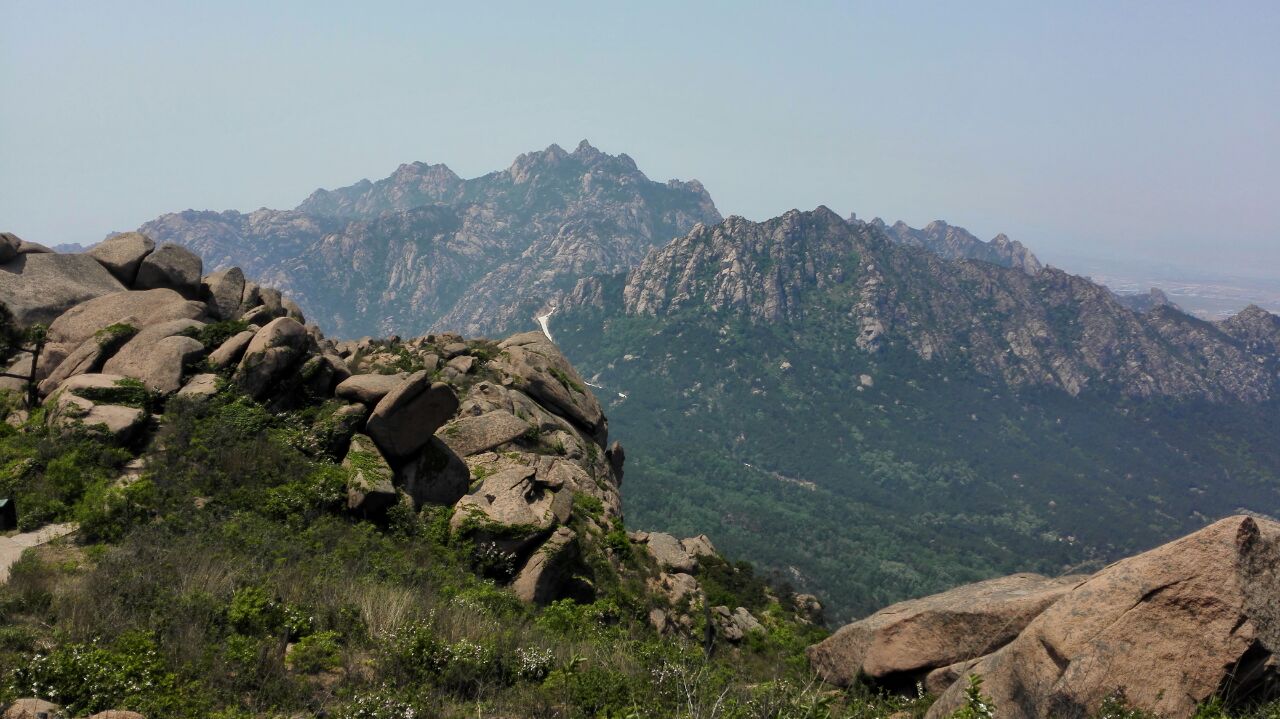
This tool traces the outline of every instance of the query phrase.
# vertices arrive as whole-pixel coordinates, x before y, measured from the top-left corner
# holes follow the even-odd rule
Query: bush
[[[310,674],[337,668],[340,664],[341,650],[338,640],[339,636],[336,631],[324,631],[301,638],[291,649],[286,656],[286,664],[293,671]]]

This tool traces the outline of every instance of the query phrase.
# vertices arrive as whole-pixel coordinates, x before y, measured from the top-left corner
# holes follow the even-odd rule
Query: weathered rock
[[[485,478],[480,487],[457,502],[451,524],[452,531],[490,541],[505,552],[521,553],[529,548],[555,526],[568,520],[572,507],[572,491],[553,491],[536,481],[536,471],[530,467],[514,467]]]
[[[316,396],[331,396],[336,385],[350,377],[350,372],[345,363],[337,355],[321,353],[310,357],[305,361],[299,370],[299,376],[309,391]],[[314,341],[314,337],[309,334],[308,337]]]
[[[133,288],[140,290],[166,288],[174,290],[188,299],[198,299],[203,265],[200,257],[183,247],[173,243],[163,243],[141,261]]]
[[[860,673],[874,679],[910,685],[934,669],[987,654],[1013,639],[1029,622],[1082,581],[1081,576],[1055,579],[1033,574],[1018,574],[959,587],[943,593],[892,605],[845,627],[807,650],[811,665],[825,681],[848,687]]]
[[[663,595],[673,605],[679,605],[687,597],[693,600],[701,601],[702,589],[696,578],[689,574],[680,572],[672,573],[661,572],[655,579],[651,580],[650,588]]]
[[[347,508],[358,516],[373,519],[381,518],[400,500],[395,486],[393,470],[379,452],[371,439],[364,435],[357,434],[352,437],[349,450],[341,465],[354,471],[347,485]]]
[[[36,698],[20,698],[7,707],[3,715],[3,719],[37,719],[41,713],[45,714],[51,719],[61,714],[61,706]]]
[[[424,504],[452,506],[469,491],[471,480],[470,472],[466,464],[438,438],[433,436],[428,443],[410,460],[404,463],[397,471],[398,483],[419,507]]]
[[[227,339],[209,355],[208,362],[211,367],[219,369],[239,362],[256,333],[254,330],[244,330]]]
[[[650,532],[645,545],[648,551],[654,558],[660,567],[670,569],[676,572],[681,572],[691,574],[697,570],[697,562],[683,547],[680,541],[670,534],[655,532]]]
[[[42,396],[47,396],[69,377],[81,374],[98,372],[109,358],[113,355],[138,332],[136,318],[128,317],[101,329],[92,337],[84,341],[63,360],[57,366],[40,384],[39,391]]]
[[[510,413],[502,410],[495,410],[478,416],[464,416],[450,422],[437,431],[437,436],[457,454],[464,457],[488,450],[517,439],[534,429],[530,424]]]
[[[103,368],[105,373],[133,377],[142,381],[153,391],[164,394],[176,393],[182,386],[181,379],[186,368],[204,353],[204,347],[194,338],[179,335],[186,330],[203,326],[197,321],[181,319],[159,323],[143,328],[106,362]]]
[[[680,540],[681,547],[690,557],[695,559],[706,556],[716,556],[717,552],[709,537],[704,534]]]
[[[46,403],[50,408],[47,418],[48,425],[66,432],[81,426],[91,431],[101,432],[117,443],[126,444],[132,441],[144,424],[147,416],[143,409],[111,403],[121,400],[129,390],[120,386],[123,377],[117,375],[83,374],[69,378]]]
[[[210,313],[222,320],[234,320],[240,316],[240,305],[245,287],[245,280],[242,270],[238,267],[231,268],[217,271],[205,276],[201,282],[201,297],[210,308]]]
[[[614,441],[606,451],[605,455],[614,476],[616,482],[620,487],[623,481],[624,473],[625,451],[622,445],[618,441]]]
[[[55,252],[52,249],[42,244],[23,240],[19,240],[18,251],[19,254],[51,254]]]
[[[463,342],[451,342],[442,348],[443,355],[448,361],[469,351],[467,344]]]
[[[149,237],[137,232],[129,232],[113,236],[89,249],[86,253],[104,266],[115,278],[128,287],[134,286],[141,263],[155,248],[155,244]]]
[[[448,361],[446,365],[449,368],[457,372],[461,375],[465,375],[471,372],[475,363],[475,358],[469,355],[460,355]]]
[[[579,551],[576,532],[566,527],[560,527],[531,555],[512,583],[511,588],[522,601],[542,605],[563,597],[573,578],[577,565]]]
[[[1015,719],[1049,716],[1082,716],[1095,714],[1106,697],[1122,691],[1130,706],[1170,718],[1190,717],[1200,703],[1216,695],[1244,701],[1263,684],[1277,682],[1274,649],[1280,642],[1280,523],[1236,515],[1148,552],[1115,563],[1080,584],[1037,617],[1013,641],[975,664],[971,671],[984,679],[983,692],[993,699],[1000,716]],[[962,682],[955,683],[931,707],[928,718],[947,717],[964,702]]]
[[[209,397],[217,393],[219,377],[215,374],[203,373],[191,377],[183,387],[175,395],[179,397],[192,398],[200,398]]]
[[[117,292],[88,300],[69,309],[49,325],[48,341],[76,347],[91,337],[101,329],[128,317],[136,318],[139,329],[155,324],[176,319],[199,319],[204,315],[205,307],[202,303],[185,300],[173,290],[159,289],[149,291]]]
[[[357,402],[373,407],[390,392],[403,384],[409,375],[403,373],[390,375],[374,374],[361,374],[353,375],[339,384],[334,391],[337,396],[348,401]]]
[[[505,353],[493,361],[498,367],[521,380],[519,388],[527,394],[543,403],[550,409],[564,416],[584,429],[591,436],[602,442],[607,435],[607,422],[595,397],[586,390],[583,380],[555,345],[540,332],[529,332],[512,336],[498,345]]]
[[[0,266],[0,302],[8,307],[18,324],[50,323],[71,308],[88,300],[121,291],[125,288],[96,261],[84,254],[20,254]]]
[[[91,715],[87,719],[146,719],[145,715],[136,712],[125,710],[109,710]]]
[[[300,306],[291,299],[286,297],[281,299],[282,308],[286,316],[290,317],[301,323],[305,324],[306,320],[303,312]]]
[[[11,233],[5,232],[0,232],[0,264],[6,263],[18,255],[18,250],[21,240]]]
[[[310,338],[304,327],[291,318],[279,318],[269,323],[256,333],[246,348],[232,379],[247,393],[257,399],[265,397],[273,386],[292,370],[297,368],[305,354]]]
[[[764,631],[763,627],[759,622],[746,608],[738,607],[731,611],[725,606],[712,607],[712,615],[715,620],[721,636],[732,642],[739,642],[750,633]]]
[[[452,388],[442,383],[432,384],[428,373],[424,370],[413,374],[398,387],[385,395],[375,406],[367,424],[367,431],[384,455],[394,463],[409,458],[424,447],[431,439],[435,431],[458,410],[458,400]]]
[[[824,607],[817,597],[811,594],[796,594],[793,598],[793,605],[799,618],[803,621],[813,624],[824,625]]]
[[[251,310],[261,305],[261,290],[258,284],[247,279],[242,295],[239,312],[242,316]]]

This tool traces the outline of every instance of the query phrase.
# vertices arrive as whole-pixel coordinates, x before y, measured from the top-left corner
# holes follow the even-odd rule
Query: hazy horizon
[[[980,7],[914,4],[882,8],[826,3],[775,9],[761,5],[652,3],[626,10],[583,4],[440,9],[393,3],[358,12],[328,2],[157,9],[130,2],[101,7],[54,3],[27,6],[0,0],[0,87],[11,108],[0,116],[0,225],[38,243],[89,243],[174,210],[292,208],[314,189],[385,177],[404,161],[442,162],[467,178],[506,167],[516,155],[556,143],[570,150],[584,137],[609,154],[628,153],[651,179],[700,179],[723,213],[758,219],[816,206],[920,226],[936,218],[966,227],[985,240],[1002,231],[1048,258],[1077,256],[1163,262],[1215,272],[1278,276],[1266,267],[1280,262],[1280,47],[1280,7],[1258,1],[1215,6],[1078,4],[1058,9],[989,2]]]

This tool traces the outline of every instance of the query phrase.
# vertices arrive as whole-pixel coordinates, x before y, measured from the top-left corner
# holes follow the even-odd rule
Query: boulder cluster
[[[441,334],[409,339],[333,341],[305,321],[301,310],[277,291],[248,281],[237,267],[202,275],[202,260],[178,245],[156,245],[142,234],[130,233],[112,238],[80,255],[63,255],[4,237],[8,260],[0,273],[0,301],[12,308],[20,325],[48,322],[45,344],[34,369],[48,424],[59,429],[97,432],[125,446],[143,447],[161,420],[157,409],[171,398],[200,401],[229,387],[281,411],[318,403],[333,408],[326,415],[340,445],[334,453],[350,471],[346,508],[356,516],[380,522],[398,505],[453,505],[452,530],[494,560],[496,574],[529,602],[547,602],[575,592],[581,531],[604,535],[621,516],[622,447],[607,444],[608,424],[595,398],[561,352],[541,333],[526,333],[498,342]],[[31,354],[22,354],[8,370],[24,377],[31,371]],[[574,530],[567,526],[576,506],[583,504],[597,510],[583,513]],[[34,278],[61,293],[30,288],[32,268],[46,264]],[[22,380],[8,378],[0,389],[21,389]]]
[[[1093,575],[1055,578],[1021,574],[977,583],[925,598],[892,605],[845,627],[807,651],[814,669],[826,680],[846,687],[860,675],[889,688],[911,690],[917,682],[939,697],[927,717],[945,718],[965,704],[969,675],[982,677],[982,688],[1002,717],[1093,716],[1109,698],[1164,717],[1190,717],[1199,705],[1215,697],[1236,701],[1272,697],[1280,688],[1280,660],[1274,652],[1280,645],[1280,522],[1237,515],[1219,521],[1191,535],[1111,565]]]

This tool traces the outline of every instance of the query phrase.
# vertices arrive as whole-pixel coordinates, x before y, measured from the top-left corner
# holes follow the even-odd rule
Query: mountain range
[[[721,545],[801,587],[825,595],[836,619],[1000,572],[1089,567],[1149,547],[1237,509],[1280,514],[1280,455],[1277,450],[1280,319],[1254,307],[1216,324],[1193,318],[1155,295],[1137,301],[1040,262],[1025,246],[1000,234],[988,243],[939,220],[920,229],[838,215],[824,207],[757,222],[722,215],[697,181],[653,183],[625,155],[609,156],[584,142],[571,154],[556,146],[519,156],[509,169],[466,180],[441,165],[408,164],[386,179],[313,194],[292,211],[178,212],[144,224],[141,233],[196,250],[214,268],[233,264],[289,292],[326,331],[342,336],[451,330],[492,336],[534,328],[536,317],[607,403],[611,422],[633,450],[627,488],[630,513],[641,524],[683,533],[707,532]]]

